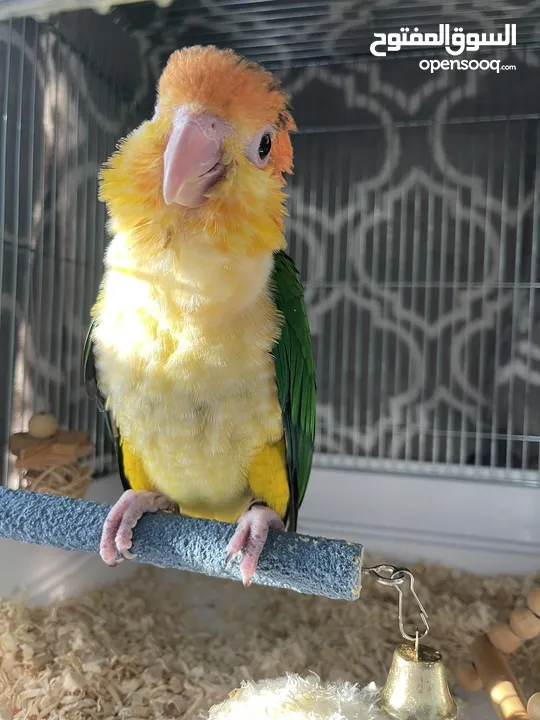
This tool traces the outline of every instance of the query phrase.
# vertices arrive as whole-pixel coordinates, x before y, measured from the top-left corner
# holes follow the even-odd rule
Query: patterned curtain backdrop
[[[109,470],[101,423],[83,395],[79,373],[80,351],[90,307],[98,286],[105,238],[103,208],[96,200],[96,172],[119,138],[152,113],[156,81],[172,50],[197,43],[229,47],[275,71],[290,94],[299,132],[294,136],[295,174],[290,183],[289,247],[305,282],[319,376],[317,462],[435,472],[452,472],[458,466],[485,466],[485,474],[496,478],[497,468],[538,470],[540,429],[540,335],[538,279],[539,164],[538,100],[540,8],[534,0],[427,3],[423,0],[355,0],[291,2],[287,0],[181,0],[164,9],[148,2],[118,7],[106,18],[90,12],[63,15],[47,25],[21,21],[0,25],[4,74],[0,100],[9,112],[1,131],[0,172],[5,193],[0,209],[3,250],[1,350],[4,373],[0,382],[0,427],[6,440],[10,425],[17,430],[35,407],[50,407],[65,425],[88,427],[98,440],[97,471]],[[474,56],[516,66],[514,70],[422,70],[420,60],[448,59],[446,52],[394,52],[379,58],[369,53],[375,32],[395,32],[405,27],[437,32],[439,22],[477,32],[503,32],[505,23],[517,24],[517,47],[488,48]],[[514,476],[534,481],[535,473]]]

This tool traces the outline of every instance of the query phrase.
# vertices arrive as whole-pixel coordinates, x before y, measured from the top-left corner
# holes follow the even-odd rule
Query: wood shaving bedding
[[[195,719],[222,700],[245,679],[258,680],[296,672],[304,676],[313,670],[324,680],[347,680],[363,684],[383,682],[395,647],[401,641],[397,624],[397,596],[394,589],[381,587],[367,579],[359,602],[332,601],[285,591],[253,586],[246,590],[238,583],[189,574],[173,573],[143,566],[133,578],[74,599],[41,608],[29,608],[11,601],[0,601],[0,720],[98,720]],[[473,635],[486,629],[492,621],[507,621],[511,609],[522,602],[539,576],[485,578],[430,565],[413,565],[419,594],[430,616],[430,643],[443,651],[452,682],[452,666],[467,656],[467,646]],[[539,691],[540,641],[531,641],[511,658],[511,663],[526,692]]]

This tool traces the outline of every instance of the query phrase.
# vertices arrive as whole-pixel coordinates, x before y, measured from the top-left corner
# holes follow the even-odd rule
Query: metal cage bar
[[[1,293],[0,344],[4,373],[0,384],[1,482],[10,484],[16,481],[8,450],[9,434],[25,429],[32,412],[47,409],[54,413],[62,427],[88,428],[98,450],[93,460],[97,474],[114,470],[113,457],[95,406],[87,400],[81,383],[80,358],[91,306],[98,291],[105,243],[105,211],[97,199],[97,171],[114,149],[118,138],[138,122],[137,109],[123,86],[96,72],[96,68],[63,37],[62,18],[51,25],[24,18],[0,24],[0,52],[3,56],[0,101],[3,116],[0,125],[0,289]],[[84,33],[83,23],[75,24],[75,31]]]
[[[396,17],[381,5],[374,8],[372,25],[337,24],[323,0],[241,2],[230,0],[215,12],[228,12],[228,25],[207,21],[199,0],[186,0],[159,11],[151,5],[123,6],[101,22],[124,27],[149,50],[156,73],[167,57],[169,37],[178,37],[178,43],[207,42],[228,45],[275,70],[291,94],[299,132],[294,136],[295,174],[291,181],[291,217],[287,228],[289,246],[305,284],[319,378],[316,464],[325,467],[349,467],[368,472],[417,473],[536,484],[540,462],[540,367],[540,327],[538,323],[538,156],[540,106],[514,73],[491,75],[482,86],[470,73],[447,72],[433,78],[418,75],[421,53],[378,60],[367,54],[374,29],[393,30]],[[8,480],[7,443],[10,432],[22,429],[33,411],[48,407],[63,425],[88,428],[96,445],[96,475],[115,468],[102,417],[84,395],[78,363],[90,310],[99,284],[106,241],[105,208],[97,200],[97,171],[119,139],[138,124],[152,106],[156,78],[149,75],[139,89],[125,84],[126,68],[99,59],[81,16],[72,14],[68,33],[65,18],[41,23],[25,18],[1,24],[0,219],[0,347],[6,376],[0,382],[0,427],[2,434],[2,480]],[[423,7],[403,2],[400,22],[438,22],[433,3]],[[520,58],[538,42],[534,11],[520,27]],[[196,13],[201,23],[186,35],[181,22]],[[405,77],[416,77],[420,91],[410,90]],[[504,20],[493,14],[493,28]],[[234,43],[228,32],[235,22]],[[132,60],[148,63],[147,55]]]

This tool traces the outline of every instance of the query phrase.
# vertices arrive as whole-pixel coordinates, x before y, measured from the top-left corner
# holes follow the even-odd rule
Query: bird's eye
[[[265,167],[269,161],[272,144],[273,127],[269,125],[260,130],[254,135],[250,139],[246,147],[246,155],[252,164],[261,169]]]
[[[271,137],[269,133],[265,133],[262,137],[259,145],[258,152],[259,157],[261,161],[265,160],[269,154],[271,149],[272,143]]]

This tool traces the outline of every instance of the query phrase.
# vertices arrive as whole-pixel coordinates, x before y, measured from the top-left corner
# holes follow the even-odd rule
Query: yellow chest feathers
[[[100,388],[107,398],[121,433],[132,450],[140,456],[154,485],[180,502],[201,501],[215,493],[216,485],[222,488],[223,502],[245,490],[250,459],[265,445],[281,439],[283,432],[270,350],[280,331],[279,316],[268,294],[268,282],[272,266],[271,256],[252,258],[229,258],[207,248],[188,247],[180,254],[162,255],[155,266],[135,267],[122,236],[117,236],[109,248],[103,285],[93,313],[97,321],[94,340]],[[182,482],[181,498],[170,490]]]

